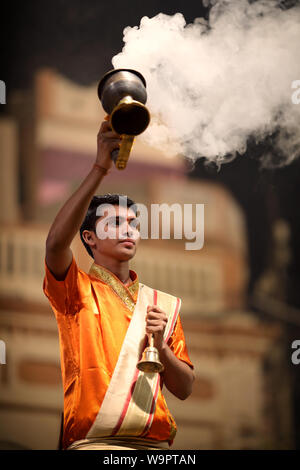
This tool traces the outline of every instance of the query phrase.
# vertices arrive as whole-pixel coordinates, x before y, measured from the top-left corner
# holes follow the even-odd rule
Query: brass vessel
[[[113,130],[117,133],[122,136],[120,149],[116,149],[112,152],[111,156],[117,168],[120,169],[125,169],[135,137],[145,131],[149,124],[150,120],[150,114],[145,105],[147,100],[146,85],[146,81],[140,72],[130,69],[115,69],[106,73],[99,82],[98,89],[98,96],[102,104],[103,108],[109,116],[109,122]]]

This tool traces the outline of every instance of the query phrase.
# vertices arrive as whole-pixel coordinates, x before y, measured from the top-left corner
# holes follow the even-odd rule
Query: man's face
[[[95,225],[95,232],[89,231],[84,231],[83,235],[93,250],[101,254],[122,261],[126,261],[134,257],[140,238],[139,226],[137,227],[138,220],[132,209],[117,205],[110,205],[103,210],[103,215],[98,218]],[[90,237],[86,238],[86,234],[90,234]]]

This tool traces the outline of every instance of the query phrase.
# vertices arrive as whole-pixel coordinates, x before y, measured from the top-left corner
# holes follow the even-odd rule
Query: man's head
[[[135,255],[140,236],[137,226],[138,219],[137,218],[135,202],[123,195],[117,194],[107,194],[99,196],[94,196],[90,204],[85,218],[80,228],[80,237],[89,255],[95,259],[95,252],[122,261],[126,261],[130,259]],[[126,239],[132,239],[132,243],[124,241]]]

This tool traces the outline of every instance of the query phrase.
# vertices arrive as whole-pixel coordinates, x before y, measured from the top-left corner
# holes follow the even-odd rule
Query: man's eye
[[[119,219],[112,219],[109,221],[109,225],[111,226],[115,226],[113,227],[118,226],[120,225],[120,223]]]
[[[130,226],[135,229],[138,230],[140,230],[140,225],[139,220],[133,219],[135,220],[130,221]]]

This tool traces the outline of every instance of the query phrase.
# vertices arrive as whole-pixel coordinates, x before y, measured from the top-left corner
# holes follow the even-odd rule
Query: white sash
[[[93,424],[85,437],[90,438],[118,435],[142,436],[150,428],[153,418],[159,389],[160,375],[156,373],[146,373],[139,371],[136,367],[145,346],[145,319],[147,311],[147,305],[157,304],[168,315],[168,322],[164,334],[164,338],[167,342],[173,331],[180,308],[181,300],[173,296],[153,289],[140,283],[136,305],[123,343],[117,363],[100,409]]]

